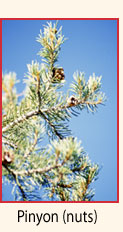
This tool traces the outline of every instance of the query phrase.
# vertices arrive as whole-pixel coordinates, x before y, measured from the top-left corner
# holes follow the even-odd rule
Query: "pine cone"
[[[67,101],[68,106],[73,106],[77,105],[78,101],[75,97],[73,94],[72,97],[71,95]]]
[[[4,151],[2,159],[2,163],[7,165],[12,163],[14,159],[14,155],[8,151]]]
[[[55,81],[64,80],[65,76],[64,73],[64,69],[62,68],[53,68],[53,72],[52,70],[53,74],[53,81]]]

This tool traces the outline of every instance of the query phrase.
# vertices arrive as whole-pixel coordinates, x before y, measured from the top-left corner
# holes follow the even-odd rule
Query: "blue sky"
[[[66,91],[73,79],[73,73],[78,70],[85,73],[86,80],[94,73],[98,76],[102,75],[102,91],[106,93],[107,99],[105,106],[100,106],[95,114],[89,113],[85,110],[82,111],[79,117],[73,117],[70,123],[70,127],[74,136],[78,137],[78,139],[82,141],[82,145],[87,153],[92,162],[97,163],[102,167],[97,181],[93,185],[95,192],[95,196],[93,199],[97,201],[117,201],[117,20],[59,20],[58,26],[63,26],[63,34],[68,38],[62,46],[60,55],[58,65],[63,67],[65,72],[66,82],[64,89]],[[18,91],[21,93],[24,87],[23,82],[24,75],[27,71],[27,64],[31,63],[33,59],[41,63],[41,59],[37,54],[40,48],[40,44],[35,40],[44,24],[46,24],[47,20],[3,20],[2,31],[2,66],[3,72],[13,71],[17,73],[17,78],[21,80],[20,84],[18,86]],[[11,187],[7,185],[3,185],[3,200],[12,200],[13,196],[7,193],[11,191]]]

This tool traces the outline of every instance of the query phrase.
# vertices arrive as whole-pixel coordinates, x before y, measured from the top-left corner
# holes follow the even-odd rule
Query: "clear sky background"
[[[79,117],[73,117],[70,123],[70,127],[75,137],[82,141],[82,145],[87,153],[92,162],[97,163],[102,167],[100,171],[98,180],[91,185],[95,190],[95,195],[93,200],[98,201],[117,201],[117,20],[59,20],[58,26],[63,26],[63,33],[68,39],[62,46],[62,47],[58,63],[59,66],[64,68],[66,80],[64,91],[66,91],[73,79],[73,73],[78,70],[79,71],[85,72],[86,81],[94,72],[98,76],[102,75],[102,91],[106,93],[107,99],[104,107],[100,105],[96,113],[89,113],[85,110],[82,111]],[[41,63],[41,59],[37,54],[40,48],[40,44],[36,42],[36,38],[43,27],[47,20],[4,20],[2,27],[2,63],[3,73],[13,71],[17,73],[17,78],[21,81],[17,86],[19,92],[22,92],[24,87],[23,82],[24,75],[27,71],[27,64],[31,63],[33,59]],[[11,194],[11,186],[3,185],[3,200],[13,200],[13,196]]]

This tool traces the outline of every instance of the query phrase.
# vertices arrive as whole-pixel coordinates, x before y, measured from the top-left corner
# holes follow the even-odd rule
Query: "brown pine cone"
[[[64,80],[65,76],[64,73],[64,69],[62,68],[53,68],[53,80],[56,81],[60,80]]]
[[[73,94],[72,97],[71,95],[67,101],[68,106],[73,106],[77,105],[78,101],[75,97]]]
[[[12,163],[14,159],[14,154],[13,154],[8,151],[4,151],[2,159],[2,163],[7,165]]]

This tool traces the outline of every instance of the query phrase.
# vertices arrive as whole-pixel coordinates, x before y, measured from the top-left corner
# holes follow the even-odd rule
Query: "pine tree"
[[[32,61],[32,64],[27,65],[28,71],[25,77],[24,81],[26,85],[23,96],[20,101],[15,85],[18,81],[15,73],[3,74],[2,81],[2,138],[2,166],[3,182],[6,180],[14,184],[13,191],[16,201],[31,201],[47,199],[47,201],[89,201],[93,199],[94,193],[90,186],[91,183],[96,180],[99,172],[99,166],[91,162],[80,141],[73,137],[71,131],[68,126],[72,116],[77,116],[79,112],[85,109],[92,112],[96,111],[98,105],[103,104],[105,100],[105,95],[100,91],[101,87],[101,77],[96,77],[94,73],[86,82],[84,73],[80,72],[75,72],[73,76],[74,79],[67,93],[62,92],[61,89],[65,83],[65,76],[63,67],[57,65],[58,58],[61,47],[65,40],[61,27],[58,29],[57,23],[48,22],[42,33],[41,29],[37,40],[41,45],[41,49],[38,54],[42,57],[42,64]],[[48,145],[44,146],[44,141],[49,141]]]

